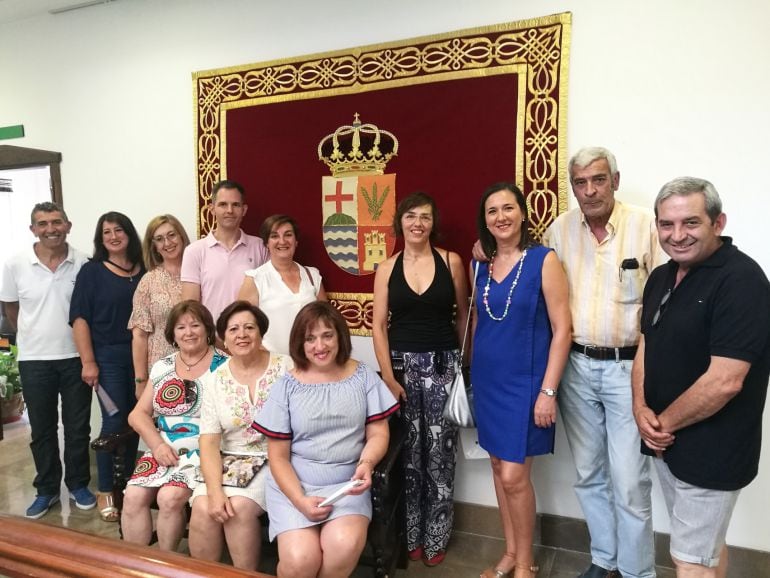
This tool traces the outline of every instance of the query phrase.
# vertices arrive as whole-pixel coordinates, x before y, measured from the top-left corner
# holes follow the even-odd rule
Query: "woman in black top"
[[[83,381],[96,390],[102,388],[117,406],[118,412],[110,416],[101,402],[102,416],[101,435],[119,433],[129,429],[127,418],[136,403],[134,374],[131,351],[132,334],[127,328],[132,309],[132,299],[140,279],[145,272],[142,257],[141,242],[134,226],[128,217],[118,212],[109,212],[99,217],[94,236],[94,254],[92,260],[83,265],[76,279],[70,307],[70,321],[76,346],[81,357]],[[113,472],[113,456],[106,452],[98,452],[97,456],[98,490],[97,498],[100,515],[104,521],[118,522],[118,513],[112,502]],[[138,442],[137,435],[126,447],[125,459],[128,471],[133,470]]]
[[[458,254],[431,246],[437,235],[438,216],[434,200],[425,193],[415,192],[399,202],[393,224],[396,234],[404,239],[404,250],[378,265],[374,287],[373,330],[375,352],[383,379],[394,395],[402,401],[403,414],[409,425],[409,435],[405,452],[406,465],[407,542],[410,558],[434,566],[442,562],[453,525],[453,493],[457,429],[441,417],[449,385],[453,380],[455,363],[459,355],[458,344],[466,323],[468,291],[462,263]]]

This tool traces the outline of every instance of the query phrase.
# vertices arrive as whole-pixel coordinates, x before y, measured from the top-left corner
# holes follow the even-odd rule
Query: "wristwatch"
[[[557,394],[557,390],[550,388],[545,388],[540,390],[540,392],[547,396],[551,397],[555,397]]]

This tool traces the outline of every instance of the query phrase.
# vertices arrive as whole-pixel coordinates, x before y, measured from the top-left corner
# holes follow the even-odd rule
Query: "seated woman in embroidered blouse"
[[[148,372],[158,360],[173,353],[173,346],[165,339],[164,330],[169,313],[181,299],[181,282],[180,275],[183,251],[190,243],[189,238],[182,224],[173,215],[164,214],[155,217],[148,223],[142,245],[144,261],[148,271],[139,283],[133,297],[133,311],[127,327],[132,331],[132,354],[136,386],[136,399],[140,398],[148,378]]]
[[[278,577],[290,578],[326,576],[348,576],[353,572],[364,546],[372,510],[370,491],[373,469],[386,453],[389,439],[388,417],[398,409],[398,402],[375,372],[369,367],[350,358],[351,342],[348,328],[340,313],[327,302],[316,301],[303,307],[296,317],[290,336],[290,352],[296,368],[273,385],[269,399],[252,426],[268,437],[269,475],[267,481],[267,497],[270,519],[269,531],[271,540],[278,538]],[[358,486],[348,490],[344,497],[332,505],[322,505],[323,501],[352,480],[361,481]]]
[[[270,320],[270,328],[264,337],[263,344],[267,350],[289,355],[289,336],[293,322],[298,311],[305,305],[316,300],[326,300],[326,295],[318,269],[298,264],[293,260],[298,243],[299,232],[295,221],[289,215],[271,215],[262,223],[259,234],[269,251],[270,260],[256,269],[246,271],[244,280],[238,297],[260,307]]]
[[[266,351],[262,346],[262,336],[268,329],[268,319],[259,308],[245,301],[237,301],[225,308],[217,321],[217,333],[232,356],[216,369],[203,394],[200,435],[200,468],[204,482],[194,488],[189,541],[190,554],[195,558],[218,561],[221,556],[225,539],[235,568],[255,571],[259,562],[260,528],[259,516],[266,510],[265,490],[266,466],[248,477],[223,475],[223,453],[255,462],[257,468],[265,460],[268,446],[263,435],[250,427],[253,420],[267,400],[271,387],[292,365],[290,357]]]
[[[197,485],[196,476],[199,460],[198,442],[202,393],[214,370],[226,360],[226,355],[214,348],[215,332],[214,322],[208,310],[199,301],[190,300],[179,303],[171,309],[164,331],[165,338],[177,351],[159,360],[152,366],[149,382],[128,419],[129,423],[150,449],[138,461],[125,493],[121,522],[125,541],[147,545],[151,542],[152,530],[151,504],[155,499],[159,507],[157,522],[158,545],[161,550],[175,551],[182,537],[186,522],[185,507]]]

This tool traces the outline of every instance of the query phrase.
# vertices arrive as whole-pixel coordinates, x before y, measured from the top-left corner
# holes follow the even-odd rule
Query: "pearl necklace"
[[[483,294],[483,301],[486,311],[490,318],[496,321],[501,321],[506,318],[509,311],[513,292],[517,285],[522,271],[524,262],[527,254],[527,250],[524,250],[518,264],[518,269],[507,296],[506,303],[502,316],[496,317],[492,312],[489,306],[488,299],[490,284],[493,274],[495,256],[494,254],[488,268],[488,275]]]

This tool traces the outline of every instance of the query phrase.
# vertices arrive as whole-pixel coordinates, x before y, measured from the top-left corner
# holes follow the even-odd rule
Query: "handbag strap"
[[[474,267],[474,272],[471,295],[469,300],[468,313],[466,320],[466,324],[462,342],[461,346],[460,357],[460,362],[462,365],[462,360],[464,356],[464,352],[465,346],[467,339],[471,317],[471,313],[473,305],[475,295],[476,285],[476,281],[478,273],[479,263],[477,260]]]

